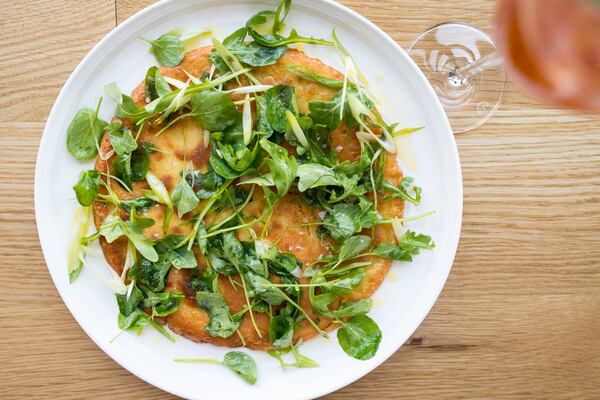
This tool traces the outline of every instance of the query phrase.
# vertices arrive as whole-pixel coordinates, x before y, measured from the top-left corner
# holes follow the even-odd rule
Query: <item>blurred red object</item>
[[[543,100],[564,107],[577,109],[587,112],[600,113],[600,2],[596,0],[501,0],[499,4],[497,27],[497,43],[511,78],[526,91]]]

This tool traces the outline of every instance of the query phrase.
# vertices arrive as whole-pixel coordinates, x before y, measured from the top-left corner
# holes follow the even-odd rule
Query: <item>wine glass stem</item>
[[[472,77],[481,73],[489,69],[502,65],[503,61],[501,56],[498,51],[492,53],[484,56],[472,63],[470,63],[453,71],[453,75],[461,81],[463,82],[467,81]]]

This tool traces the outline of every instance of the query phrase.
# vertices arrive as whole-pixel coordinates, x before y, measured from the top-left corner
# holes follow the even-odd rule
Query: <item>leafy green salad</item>
[[[120,330],[140,331],[149,325],[174,342],[174,332],[198,342],[266,351],[284,367],[313,368],[320,364],[299,352],[300,343],[319,335],[326,337],[335,329],[340,348],[354,359],[367,360],[375,356],[383,335],[376,322],[368,315],[373,305],[372,296],[394,261],[409,262],[423,250],[435,248],[431,237],[405,229],[404,222],[430,216],[433,212],[402,218],[405,201],[419,206],[423,192],[412,179],[403,175],[396,162],[397,138],[422,129],[389,124],[382,117],[379,105],[360,69],[333,30],[330,40],[303,36],[294,29],[287,31],[285,22],[291,7],[291,0],[281,0],[275,10],[260,11],[222,41],[211,36],[211,47],[198,47],[212,32],[185,28],[174,29],[153,40],[142,38],[160,65],[148,68],[143,84],[129,97],[113,82],[104,87],[109,102],[115,103],[114,119],[106,122],[99,117],[102,97],[94,108],[82,108],[74,116],[67,130],[66,148],[77,161],[96,161],[95,168],[83,171],[74,187],[79,222],[76,238],[69,251],[68,277],[73,283],[84,269],[96,274],[115,292]],[[252,385],[258,380],[257,365],[248,353],[237,350],[226,353],[223,359],[187,358],[174,361],[222,364]],[[304,45],[332,47],[343,62],[343,74],[303,53]],[[110,267],[111,279],[102,278],[88,263],[89,246],[98,240]],[[97,229],[90,234],[92,220]]]

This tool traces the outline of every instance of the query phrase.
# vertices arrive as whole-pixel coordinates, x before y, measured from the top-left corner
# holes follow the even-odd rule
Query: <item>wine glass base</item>
[[[496,52],[496,47],[490,37],[482,31],[467,25],[458,23],[443,23],[429,29],[416,37],[409,46],[408,52],[427,78],[438,96],[444,108],[452,126],[454,133],[466,132],[479,126],[492,116],[500,104],[504,90],[506,80],[504,68],[500,65],[494,66],[466,79],[461,78],[459,69]]]

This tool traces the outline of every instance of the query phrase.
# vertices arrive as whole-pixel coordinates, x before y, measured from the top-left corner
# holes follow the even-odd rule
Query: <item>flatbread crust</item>
[[[157,128],[145,127],[137,142],[150,141],[159,151],[150,155],[150,170],[161,179],[170,192],[181,179],[181,172],[189,163],[202,172],[206,171],[211,150],[210,144],[204,145],[204,131],[193,118],[184,118],[157,137]],[[189,270],[171,269],[165,290],[182,292],[186,296],[179,310],[166,318],[168,326],[175,332],[197,342],[206,342],[221,346],[235,347],[243,345],[252,349],[272,349],[268,339],[268,316],[254,312],[254,318],[261,334],[257,333],[247,315],[243,318],[238,333],[226,338],[211,337],[204,329],[209,321],[207,313],[196,304],[194,292],[189,283]],[[294,193],[288,195],[276,205],[265,236],[265,242],[276,243],[280,251],[293,253],[305,266],[329,251],[317,236],[316,226],[294,226],[320,220],[316,210],[303,203]],[[333,79],[344,79],[340,72],[318,60],[292,48],[273,65],[255,68],[253,74],[263,84],[287,84],[295,87],[299,112],[308,113],[308,101],[320,100],[328,101],[336,94],[337,90],[304,80],[289,71],[288,65],[302,65],[323,76]],[[187,53],[179,66],[171,68],[161,66],[160,71],[165,76],[184,81],[188,79],[187,72],[197,77],[210,71],[211,63],[208,58],[211,49],[207,46]],[[381,284],[391,265],[391,261],[376,257],[366,257],[372,264],[367,267],[364,281],[344,299],[356,300],[370,297]],[[360,155],[360,145],[353,131],[343,124],[331,134],[331,141],[341,161],[357,159]],[[127,239],[121,238],[109,244],[101,237],[100,243],[107,262],[117,273],[121,273],[126,257]],[[232,285],[228,278],[219,276],[219,289],[234,314],[245,306],[244,291]],[[157,204],[139,215],[154,220],[155,224],[143,232],[148,238],[157,239],[162,236],[162,223],[166,210],[165,205]],[[402,216],[404,202],[399,199],[379,199],[379,213],[387,218]],[[321,329],[330,330],[336,327],[331,320],[313,312],[308,296],[308,290],[303,290],[300,304],[319,325]],[[146,182],[134,182],[130,194],[113,180],[110,185],[121,199],[139,198],[149,188]],[[399,185],[403,177],[394,157],[387,157],[384,175],[388,182]],[[251,201],[244,210],[245,216],[258,216],[265,206],[261,191],[257,189]],[[185,215],[181,219],[174,215],[168,229],[169,234],[188,234],[192,228]],[[375,243],[395,241],[394,231],[388,223],[376,226],[374,234]],[[93,206],[94,221],[97,229],[114,207],[96,201]],[[294,334],[294,341],[310,339],[319,333],[304,319]],[[143,81],[131,93],[138,107],[147,104]],[[105,161],[98,157],[96,161],[96,170],[110,174],[112,157]],[[106,134],[101,141],[102,154],[111,151],[110,139]],[[201,270],[207,266],[202,256],[197,254],[198,263]],[[259,235],[263,227],[258,223],[254,229]],[[249,240],[243,232],[239,232],[240,240]],[[121,218],[128,218],[127,212],[121,210]],[[363,233],[371,235],[370,229]]]

